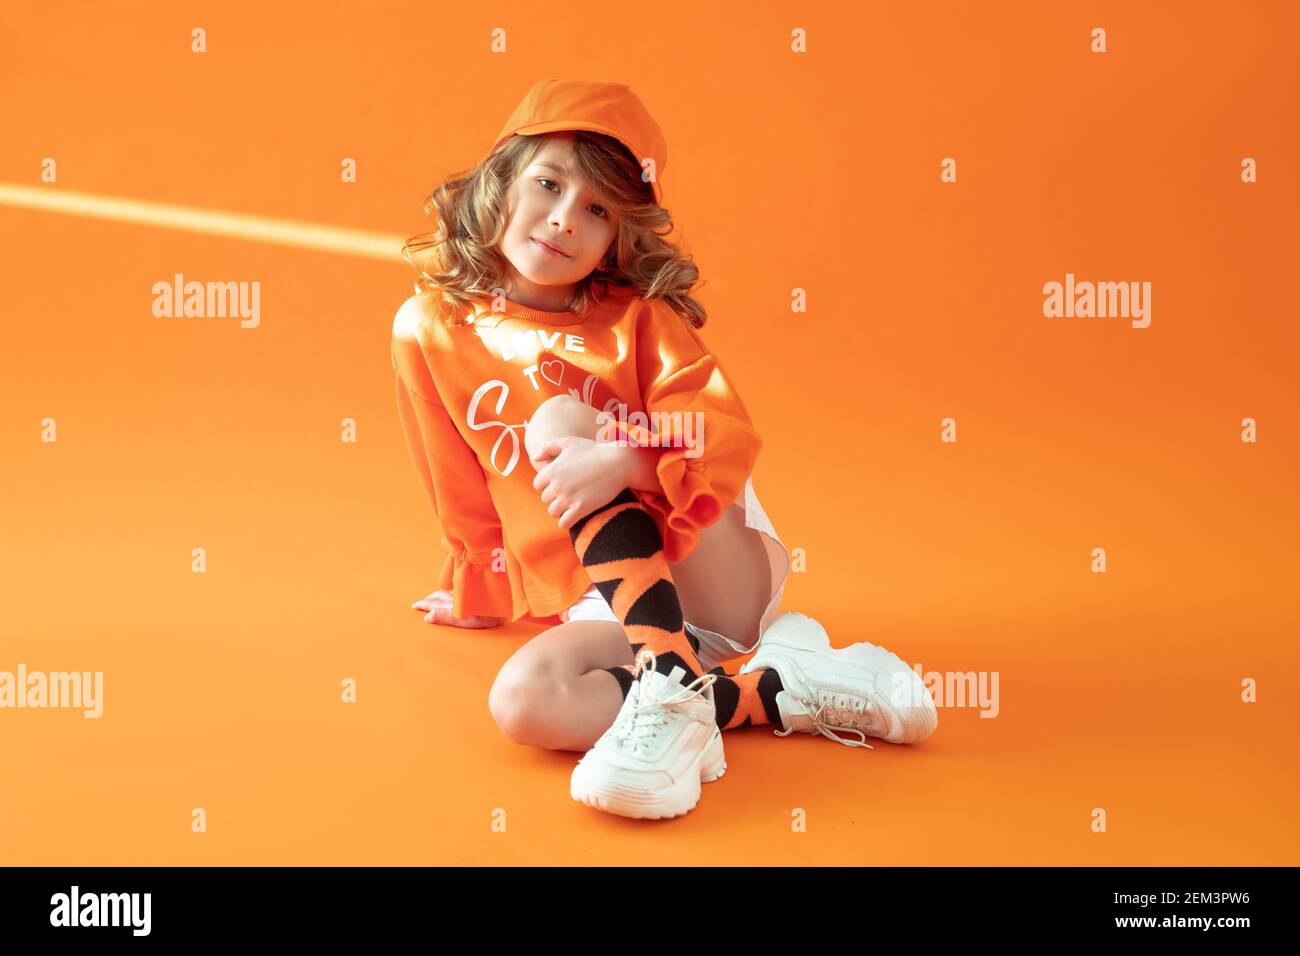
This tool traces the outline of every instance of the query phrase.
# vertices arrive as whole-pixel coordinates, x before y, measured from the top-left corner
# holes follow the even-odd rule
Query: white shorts
[[[722,662],[752,652],[777,614],[789,573],[789,552],[781,541],[755,494],[751,475],[747,480],[742,494],[732,506],[744,508],[745,524],[761,532],[770,563],[772,590],[769,602],[760,620],[758,633],[748,646],[720,633],[684,621],[684,628],[700,641],[700,662],[708,671]],[[594,585],[560,615],[561,620],[602,620],[621,623]]]

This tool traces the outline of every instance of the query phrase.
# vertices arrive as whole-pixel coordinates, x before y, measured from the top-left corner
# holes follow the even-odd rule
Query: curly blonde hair
[[[417,272],[415,291],[435,293],[447,305],[445,321],[454,326],[470,324],[474,301],[499,293],[507,275],[507,262],[499,247],[507,225],[508,190],[541,149],[549,135],[511,136],[473,169],[452,175],[425,200],[423,213],[438,222],[437,230],[407,239],[402,248],[402,256]],[[667,209],[655,203],[650,185],[642,180],[639,162],[618,140],[595,132],[574,130],[573,165],[603,206],[617,219],[617,234],[606,257],[577,285],[565,308],[578,313],[601,301],[596,287],[618,287],[636,290],[642,298],[661,298],[695,329],[706,324],[706,309],[689,294],[700,280],[694,261],[666,238],[674,225]],[[416,263],[412,253],[431,249],[425,268]]]

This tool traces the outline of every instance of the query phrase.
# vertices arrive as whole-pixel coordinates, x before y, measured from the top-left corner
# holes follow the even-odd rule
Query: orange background
[[[0,182],[38,187],[41,158],[57,159],[60,188],[409,235],[428,229],[419,206],[440,177],[477,162],[526,88],[548,75],[629,82],[660,122],[670,144],[664,198],[705,278],[706,339],[735,381],[765,439],[754,485],[785,543],[808,554],[782,606],[817,616],[838,645],[870,639],[931,670],[999,672],[1000,716],[946,706],[930,741],[865,751],[760,727],[727,734],[728,773],[687,817],[663,825],[620,819],[571,801],[567,781],[578,754],[519,748],[500,735],[485,704],[497,668],[543,621],[476,633],[426,625],[409,604],[429,591],[441,559],[438,528],[401,442],[388,349],[391,319],[413,281],[406,263],[382,261],[0,205],[5,276],[0,417],[4,470],[0,670],[104,670],[104,717],[86,721],[79,711],[0,711],[0,864],[1297,864],[1297,402],[1296,398],[1297,12],[1291,4],[742,4],[570,2],[450,9],[421,4],[314,5],[291,17],[260,4],[6,5],[0,15]],[[262,324],[151,316],[151,285],[178,272],[198,281],[261,281]],[[1152,282],[1152,320],[1043,318],[1042,285],[1069,272],[1081,280]],[[359,681],[358,704],[338,702],[343,677]],[[208,574],[190,572],[190,548],[207,548]],[[358,183],[338,181],[343,156],[358,159]],[[190,53],[191,27],[207,28],[208,53]],[[958,159],[958,183],[939,182],[942,157]],[[792,288],[808,289],[808,314],[789,312]],[[1092,27],[1107,29],[1109,53],[1089,52]],[[1245,416],[1259,421],[1258,445],[1238,439]],[[1242,157],[1258,160],[1259,183],[1240,182]],[[1089,571],[1092,548],[1107,548],[1109,573]],[[39,442],[44,417],[58,420],[58,444]],[[358,420],[358,444],[340,442],[342,418]],[[190,832],[192,807],[207,809],[208,833]],[[808,53],[789,52],[793,28],[807,29]],[[1107,833],[1090,832],[1091,808],[1107,809]],[[1240,701],[1242,678],[1258,680],[1258,703]],[[507,30],[508,53],[489,52],[494,27]],[[958,422],[958,444],[938,440],[946,416]],[[791,833],[792,808],[807,810],[807,833]],[[495,807],[507,810],[507,832],[490,830]]]

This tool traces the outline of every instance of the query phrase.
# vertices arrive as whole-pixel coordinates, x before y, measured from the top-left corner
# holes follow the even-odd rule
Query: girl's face
[[[592,273],[609,249],[617,231],[617,223],[582,182],[574,178],[570,164],[573,148],[572,132],[554,133],[508,191],[508,222],[500,247],[509,264],[508,298],[522,305],[546,311],[560,311],[580,280]]]

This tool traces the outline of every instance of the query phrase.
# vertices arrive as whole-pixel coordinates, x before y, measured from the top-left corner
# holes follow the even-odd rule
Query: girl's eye
[[[598,205],[594,204],[591,208],[601,210],[597,215],[601,218],[608,218],[608,215],[604,208]],[[554,184],[554,181],[544,178],[540,178],[535,181],[543,185],[543,188],[550,190],[550,186],[544,185],[548,183]]]

